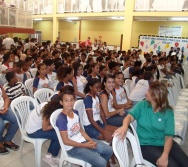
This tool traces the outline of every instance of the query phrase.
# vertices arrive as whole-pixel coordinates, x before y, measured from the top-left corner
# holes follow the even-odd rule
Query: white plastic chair
[[[65,161],[75,164],[85,167],[90,167],[92,166],[88,163],[84,161],[71,157],[68,155],[61,137],[58,127],[56,125],[56,121],[59,114],[61,113],[62,109],[57,109],[57,110],[53,112],[50,118],[50,122],[53,127],[55,130],[58,137],[59,142],[61,147],[61,151],[60,160],[59,167],[62,167],[64,161]]]
[[[33,83],[34,79],[32,78],[29,79],[25,81],[25,86],[29,94],[29,96],[33,97]]]
[[[16,117],[19,127],[21,134],[21,142],[20,147],[21,159],[22,157],[22,153],[24,141],[26,141],[31,143],[34,145],[35,153],[35,161],[36,167],[40,167],[41,165],[41,150],[42,144],[48,139],[44,139],[30,138],[27,134],[25,130],[25,125],[27,121],[29,115],[31,111],[30,108],[30,106],[31,102],[34,106],[34,109],[36,109],[37,103],[35,99],[31,97],[27,96],[22,96],[15,99],[11,102],[11,108]]]
[[[120,165],[120,167],[130,167],[129,160],[129,158],[127,146],[127,141],[125,140],[121,140],[117,137],[119,136],[114,136],[112,144],[113,149],[114,153],[116,156]],[[139,167],[146,166],[151,167],[155,167],[155,165],[149,163],[149,161],[146,165],[139,153],[140,147],[137,142],[135,136],[128,131],[126,137],[126,139],[128,139],[131,145],[132,151],[133,151],[133,155],[135,162],[136,165],[139,165]]]
[[[35,78],[37,72],[37,68],[34,68],[30,69],[30,71],[32,75],[33,78]]]
[[[34,97],[39,104],[44,103],[42,102],[47,102],[51,101],[50,97],[54,94],[54,91],[48,88],[40,88],[42,89],[38,89],[34,94]]]
[[[7,83],[8,83],[8,82],[5,77],[5,74],[0,74],[0,84],[3,85]]]

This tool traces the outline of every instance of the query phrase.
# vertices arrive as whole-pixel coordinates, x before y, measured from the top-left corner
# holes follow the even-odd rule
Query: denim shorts
[[[86,134],[87,133],[90,138],[92,138],[97,139],[101,133],[91,124],[87,126],[84,126],[85,130]],[[100,121],[96,121],[96,122],[103,130],[105,128],[105,124],[100,123]]]

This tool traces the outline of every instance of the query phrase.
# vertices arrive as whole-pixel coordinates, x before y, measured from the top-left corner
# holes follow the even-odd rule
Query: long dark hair
[[[41,64],[38,64],[37,68],[37,72],[35,77],[38,77],[40,75],[39,71],[41,67],[45,65],[45,66],[47,65],[43,63],[39,63]]]
[[[83,65],[77,62],[74,62],[72,66],[74,71],[74,75],[76,79],[78,69],[79,67],[83,67]]]
[[[70,73],[74,70],[70,67],[64,66],[60,66],[57,71],[57,79],[60,81],[64,79],[67,75],[68,74],[72,74]]]
[[[107,80],[108,79],[110,78],[115,79],[115,76],[110,74],[107,74],[104,78],[102,82],[102,89],[109,99],[109,94],[107,92],[105,88],[105,87],[104,83],[105,84]]]
[[[89,93],[90,89],[90,87],[94,86],[96,83],[100,83],[100,80],[96,78],[90,78],[92,79],[88,79],[88,83],[86,85],[84,89],[84,93],[86,94]]]

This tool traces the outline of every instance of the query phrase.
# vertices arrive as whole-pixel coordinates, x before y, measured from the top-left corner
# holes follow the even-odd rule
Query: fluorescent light
[[[72,22],[72,20],[67,20],[69,19],[65,20],[67,22]]]
[[[171,20],[176,21],[188,21],[188,18],[187,17],[183,17],[181,18],[171,18]]]
[[[112,19],[120,20],[124,20],[124,17],[109,17]]]
[[[37,21],[42,21],[44,19],[42,18],[35,18],[32,20]]]
[[[68,17],[67,20],[78,20],[80,18],[76,17]]]

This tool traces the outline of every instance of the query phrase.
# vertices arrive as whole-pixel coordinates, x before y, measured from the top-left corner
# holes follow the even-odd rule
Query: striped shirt
[[[25,89],[24,85],[22,83],[18,82],[13,86],[6,85],[8,86],[5,88],[6,93],[10,100],[14,100],[16,98],[24,95]]]

